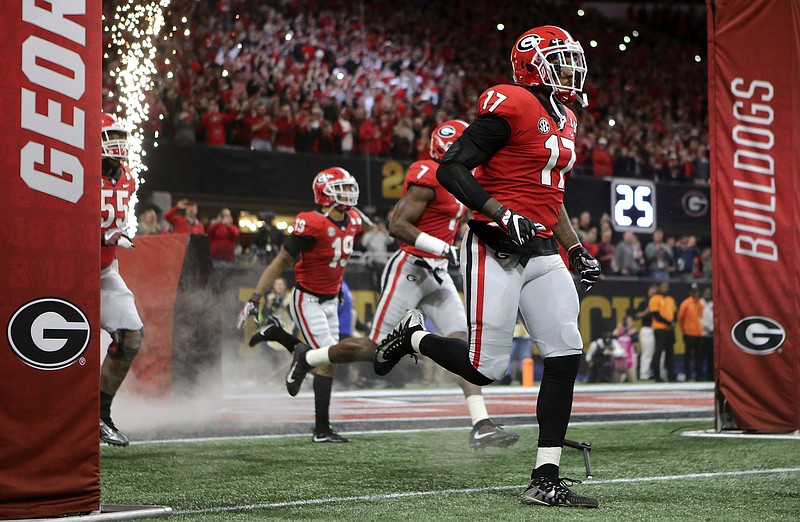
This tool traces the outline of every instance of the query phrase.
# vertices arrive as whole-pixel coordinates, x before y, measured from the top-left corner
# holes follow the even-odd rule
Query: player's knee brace
[[[139,351],[143,336],[143,329],[137,330],[125,330],[121,329],[113,332],[112,337],[113,341],[108,350],[108,356],[114,360],[132,361]]]

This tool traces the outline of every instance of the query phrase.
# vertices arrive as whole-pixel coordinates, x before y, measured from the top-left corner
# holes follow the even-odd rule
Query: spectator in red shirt
[[[253,150],[270,152],[272,149],[272,141],[278,129],[273,121],[266,105],[260,103],[256,110],[245,117],[245,123],[250,127],[251,137],[250,145]]]
[[[238,227],[234,225],[231,213],[228,208],[223,208],[219,214],[210,224],[207,232],[209,240],[210,250],[212,260],[217,261],[234,262],[236,258],[235,250],[239,235],[239,231]]]
[[[210,145],[226,145],[226,124],[232,121],[230,114],[224,113],[220,110],[219,102],[211,102],[209,109],[203,116],[201,120],[201,127],[205,132],[205,142]]]
[[[174,233],[205,234],[204,224],[197,219],[198,209],[196,203],[186,199],[180,199],[178,203],[169,210],[164,215],[165,220],[171,224]]]
[[[361,123],[358,129],[360,148],[360,152],[365,155],[379,155],[382,148],[382,142],[380,128],[371,117],[366,117]]]
[[[280,114],[275,121],[275,125],[277,129],[275,133],[275,151],[295,153],[295,133],[296,121],[292,114],[291,107],[287,104],[280,106]]]
[[[607,149],[608,140],[604,137],[600,137],[597,145],[593,150],[591,156],[593,171],[593,175],[596,177],[603,177],[612,175],[614,161]]]

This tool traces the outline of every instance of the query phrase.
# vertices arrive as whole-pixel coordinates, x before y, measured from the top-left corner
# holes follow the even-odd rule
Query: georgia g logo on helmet
[[[542,39],[539,35],[532,34],[522,38],[518,41],[516,46],[518,51],[523,52],[527,52],[537,48]]]
[[[446,138],[450,138],[456,135],[456,129],[453,127],[449,125],[444,125],[446,126],[443,126],[438,129],[438,133],[441,137]]]

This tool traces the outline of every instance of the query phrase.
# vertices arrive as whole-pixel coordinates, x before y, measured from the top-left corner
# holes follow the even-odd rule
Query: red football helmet
[[[432,133],[431,138],[430,151],[430,155],[435,161],[440,161],[449,148],[461,135],[467,127],[467,123],[461,120],[447,120],[436,127]]]
[[[355,178],[345,169],[338,167],[331,167],[320,172],[316,175],[312,186],[314,193],[316,203],[324,207],[334,205],[338,208],[351,208],[357,205],[359,193],[359,187]]]
[[[566,104],[570,103],[582,94],[583,85],[586,78],[587,70],[584,52],[580,43],[573,38],[567,31],[555,26],[542,26],[528,30],[518,38],[511,52],[511,59],[514,82],[522,85],[533,86],[545,85],[552,88],[558,100]]]
[[[118,121],[115,115],[107,113],[102,113],[101,127],[102,135],[102,158],[112,158],[123,161],[127,161],[128,157],[128,131]]]

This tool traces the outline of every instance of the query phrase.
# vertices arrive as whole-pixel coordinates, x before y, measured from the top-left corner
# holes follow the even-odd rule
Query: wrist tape
[[[421,232],[415,241],[414,246],[419,249],[430,253],[437,256],[443,256],[449,248],[449,244],[442,240],[434,237],[424,232]]]

